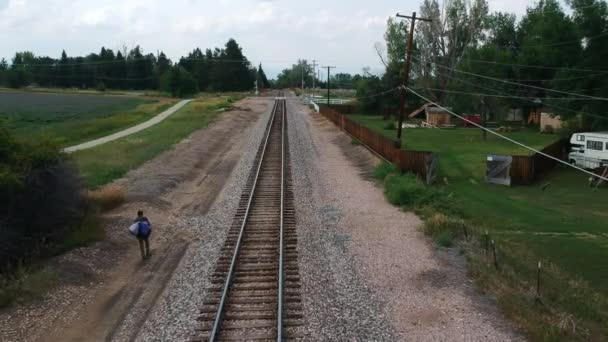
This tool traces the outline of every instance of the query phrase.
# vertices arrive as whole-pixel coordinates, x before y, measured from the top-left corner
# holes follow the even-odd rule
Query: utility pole
[[[301,63],[300,61],[301,73],[301,85],[302,93],[304,93],[304,65],[303,60]]]
[[[486,126],[486,111],[487,107],[486,105],[485,100],[482,96],[481,103],[480,123],[481,126],[485,128]],[[487,131],[484,129],[482,129],[482,137],[484,141],[487,140]]]
[[[327,68],[327,106],[330,107],[330,69],[337,68],[334,66],[323,66],[323,68]]]
[[[415,25],[417,19],[420,20],[429,22],[433,21],[431,19],[421,18],[416,18],[416,12],[413,12],[412,16],[407,16],[401,15],[397,13],[397,17],[410,19],[411,21],[410,29],[409,34],[409,38],[407,44],[407,51],[406,62],[404,66],[403,87],[401,92],[399,116],[397,134],[396,147],[401,148],[401,139],[403,120],[404,115],[407,92],[407,88],[409,85],[409,77],[411,66],[411,60],[413,44]]]
[[[314,99],[315,91],[315,83],[316,73],[316,69],[317,63],[316,65],[316,60],[313,60],[313,62],[312,67],[313,65],[312,74],[312,96]]]

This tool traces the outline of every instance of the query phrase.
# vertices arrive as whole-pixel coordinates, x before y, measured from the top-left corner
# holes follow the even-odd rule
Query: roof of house
[[[421,113],[425,111],[426,108],[430,105],[431,105],[430,103],[426,103],[426,104],[422,106],[413,112],[408,115],[409,118],[413,118],[417,116]]]
[[[424,112],[427,113],[427,112],[433,114],[444,114],[449,115],[449,114],[446,110],[446,109],[439,107],[432,103],[427,103],[422,106],[413,112],[408,115],[409,118],[413,118],[418,116],[419,115]]]

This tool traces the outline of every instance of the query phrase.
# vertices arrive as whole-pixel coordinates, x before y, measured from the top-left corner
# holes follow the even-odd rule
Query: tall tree
[[[262,65],[260,62],[257,72],[257,78],[259,82],[259,86],[261,86],[261,88],[270,88],[270,82],[269,82],[265,73],[262,67]]]
[[[432,19],[432,22],[421,22],[417,25],[420,33],[415,37],[419,53],[418,57],[414,59],[421,75],[426,79],[426,85],[430,86],[434,84],[440,88],[445,89],[449,83],[451,72],[447,69],[438,68],[437,64],[449,68],[454,68],[467,48],[476,44],[482,37],[488,15],[488,5],[486,0],[447,0],[441,8],[437,0],[424,0],[420,10],[422,17]],[[445,102],[446,94],[437,92],[432,94],[434,99],[440,102]]]

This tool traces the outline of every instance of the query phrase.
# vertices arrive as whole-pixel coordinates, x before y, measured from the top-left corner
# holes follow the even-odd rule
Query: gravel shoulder
[[[518,341],[523,339],[498,312],[493,301],[483,295],[466,275],[466,264],[456,251],[442,249],[436,246],[416,228],[422,223],[413,213],[405,212],[387,202],[380,187],[369,176],[377,160],[371,153],[361,146],[353,146],[350,138],[317,113],[313,113],[298,100],[290,100],[288,109],[290,113],[290,137],[299,239],[300,271],[303,284],[303,295],[311,340],[388,341],[400,340],[423,341]]]

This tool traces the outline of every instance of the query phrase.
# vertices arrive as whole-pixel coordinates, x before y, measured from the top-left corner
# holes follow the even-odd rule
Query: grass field
[[[528,155],[526,150],[489,134],[488,140],[484,142],[479,129],[405,129],[403,133],[404,146],[410,149],[436,152],[439,157],[439,169],[438,186],[453,198],[461,211],[461,215],[479,231],[488,230],[500,249],[506,253],[503,258],[509,261],[517,278],[533,286],[535,277],[535,266],[540,259],[546,264],[553,265],[553,273],[546,278],[547,293],[552,293],[550,300],[558,307],[580,320],[601,326],[605,331],[595,332],[595,336],[608,336],[608,309],[595,306],[608,302],[608,193],[607,187],[594,190],[587,186],[587,175],[563,166],[552,171],[542,181],[532,186],[521,186],[507,187],[487,184],[483,179],[485,172],[485,158],[487,154]],[[528,317],[519,323],[533,330],[545,327],[534,320],[535,309],[532,305],[528,314],[519,315],[528,303],[506,294],[498,299],[516,321],[523,317]],[[511,138],[540,149],[558,138],[552,135],[542,135],[530,129],[506,134]],[[351,118],[386,136],[395,137],[397,131],[384,129],[386,121],[377,116],[352,115]],[[541,330],[530,334],[536,338],[545,336]],[[505,284],[494,283],[499,288]]]
[[[91,188],[99,187],[121,177],[131,169],[135,168],[169,148],[183,139],[193,132],[206,126],[221,114],[217,109],[227,107],[234,101],[243,95],[208,95],[197,99],[161,123],[137,134],[87,150],[76,152],[73,156],[85,180],[86,185]]]
[[[0,92],[0,119],[4,119],[18,137],[30,139],[49,139],[62,146],[72,145],[104,136],[144,121],[168,108],[175,101],[166,99],[160,100],[137,97],[108,96],[87,94],[51,94],[32,92]]]

